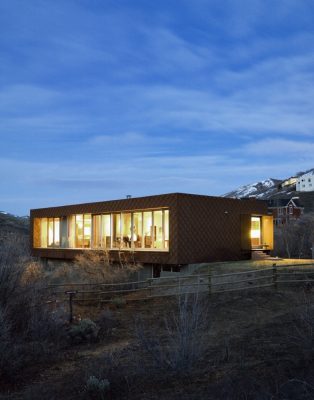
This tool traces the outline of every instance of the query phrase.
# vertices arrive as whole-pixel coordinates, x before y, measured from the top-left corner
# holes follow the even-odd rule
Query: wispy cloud
[[[275,156],[279,158],[282,156],[286,157],[289,156],[304,158],[312,158],[314,153],[314,143],[306,141],[295,140],[277,139],[267,138],[267,139],[249,143],[243,146],[243,150],[247,152],[251,155],[255,155],[263,157],[268,156]]]
[[[314,124],[313,69],[314,35],[312,27],[313,4],[309,1],[290,0],[275,2],[268,0],[198,0],[194,2],[184,0],[180,3],[161,1],[148,4],[144,2],[47,2],[10,0],[0,3],[0,49],[1,53],[0,74],[0,175],[2,186],[0,194],[1,208],[14,211],[12,200],[16,194],[16,209],[21,209],[21,197],[25,198],[23,215],[29,207],[113,198],[129,193],[140,195],[169,191],[189,191],[211,194],[221,194],[239,185],[271,176],[282,177],[293,174],[297,170],[312,167]]]

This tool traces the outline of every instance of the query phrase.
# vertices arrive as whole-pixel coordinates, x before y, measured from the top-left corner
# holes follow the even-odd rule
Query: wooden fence
[[[314,284],[314,262],[309,264],[285,265],[278,266],[274,264],[270,267],[251,270],[233,273],[221,274],[217,274],[213,272],[209,268],[207,273],[202,274],[182,275],[149,279],[142,281],[111,283],[71,283],[50,285],[46,288],[49,294],[48,296],[50,301],[68,301],[70,297],[73,302],[106,303],[124,301],[146,300],[161,297],[203,292],[210,294],[215,294],[252,289],[267,288],[272,288],[277,289],[284,286],[291,285],[302,285],[308,289]]]

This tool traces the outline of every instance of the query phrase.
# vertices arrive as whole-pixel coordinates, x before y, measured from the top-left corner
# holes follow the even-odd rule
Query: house
[[[249,259],[254,249],[264,249],[271,250],[273,246],[273,217],[268,214],[266,201],[251,199],[242,200],[236,199],[178,193],[151,196],[37,209],[31,210],[32,254],[45,260],[72,260],[79,253],[96,249],[106,250],[113,261],[118,261],[122,254],[127,257],[131,255],[138,262],[148,267],[149,274],[157,275],[161,267],[178,269],[190,264],[214,261]]]
[[[289,178],[282,181],[278,186],[278,188],[279,190],[285,188],[285,189],[287,188],[291,190],[295,190],[296,189],[296,185],[298,178],[293,176],[294,177],[289,177]]]
[[[287,198],[285,199],[281,198],[273,199],[269,200],[269,208],[272,212],[274,220],[275,225],[279,225],[287,223],[290,221],[298,219],[303,213],[304,207],[301,205],[299,197],[295,197],[291,198]]]
[[[313,170],[298,177],[296,185],[296,190],[302,192],[309,192],[314,191],[314,170]]]

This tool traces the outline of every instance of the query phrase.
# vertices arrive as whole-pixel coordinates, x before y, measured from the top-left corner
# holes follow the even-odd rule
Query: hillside
[[[299,197],[303,199],[307,203],[312,204],[314,197],[314,192],[296,192],[296,184],[288,185],[281,185],[285,182],[290,178],[280,179],[269,178],[262,181],[249,184],[240,187],[234,190],[223,195],[223,197],[238,198],[253,197],[264,200],[280,198],[286,198]],[[314,175],[314,168],[303,172],[297,172],[294,177]]]
[[[238,198],[251,197],[255,197],[263,199],[271,197],[274,194],[278,192],[278,185],[283,181],[279,179],[270,178],[263,181],[250,184],[242,186],[230,192],[223,195],[223,197]]]
[[[11,214],[1,211],[0,212],[0,236],[1,236],[12,233],[28,234],[29,232],[29,217],[23,217],[15,216]]]
[[[6,380],[0,378],[0,398],[8,400],[30,399],[35,400],[85,400],[89,399],[134,400],[238,400],[242,399],[310,400],[314,397],[313,378],[313,307],[314,295],[312,291],[305,292],[299,287],[264,288],[208,295],[199,293],[195,296],[183,297],[170,296],[141,301],[132,301],[132,294],[124,304],[89,304],[85,306],[75,303],[73,312],[85,321],[94,321],[99,330],[95,339],[79,335],[80,341],[65,340],[70,331],[78,333],[82,323],[77,322],[70,328],[68,324],[59,324],[56,332],[59,344],[49,343],[46,332],[44,345],[38,351],[36,362],[25,361],[24,369],[11,372],[5,364]],[[210,268],[213,275],[257,268],[257,264],[245,264],[241,263],[216,263]],[[110,388],[103,391],[100,384],[88,385],[91,376],[96,383],[108,382]],[[57,316],[67,318],[67,308],[60,304]],[[12,356],[9,360],[12,366]]]

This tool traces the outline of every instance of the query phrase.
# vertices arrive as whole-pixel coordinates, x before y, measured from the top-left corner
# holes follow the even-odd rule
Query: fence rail
[[[212,272],[209,267],[208,273],[184,275],[185,276],[153,278],[141,281],[106,283],[75,283],[53,284],[44,289],[48,291],[48,301],[66,301],[71,297],[74,302],[94,302],[103,303],[112,302],[117,298],[123,297],[126,301],[145,300],[155,298],[200,292],[214,294],[270,287],[276,289],[280,286],[301,284],[307,287],[314,285],[314,262],[305,264],[293,264],[277,265],[274,263],[272,267],[232,273],[218,274]]]

